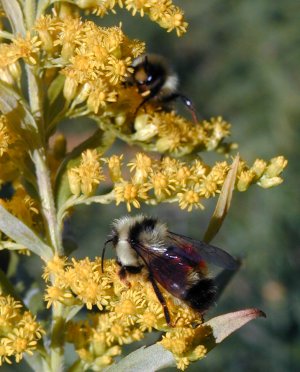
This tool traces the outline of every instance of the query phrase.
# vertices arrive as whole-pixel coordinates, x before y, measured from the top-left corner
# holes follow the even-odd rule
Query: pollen
[[[177,194],[178,199],[180,208],[182,209],[186,209],[189,211],[190,211],[194,208],[198,209],[196,208],[204,209],[204,207],[200,202],[200,198],[199,193],[198,193],[193,190],[188,190],[184,192],[182,192]]]
[[[116,205],[118,205],[122,202],[126,202],[127,209],[130,213],[131,209],[131,204],[136,208],[140,208],[140,203],[138,199],[140,199],[147,200],[149,197],[147,193],[149,189],[149,185],[143,184],[145,185],[142,185],[126,182],[125,181],[121,183],[117,183],[114,188],[116,201]]]
[[[28,31],[25,38],[19,37],[18,37],[13,40],[13,44],[15,47],[15,56],[18,58],[24,58],[25,62],[29,64],[34,65],[37,63],[37,54],[40,50],[40,46],[42,42],[40,40],[39,41],[37,36],[31,37],[30,33]]]
[[[69,169],[68,174],[69,182],[71,190],[77,196],[80,190],[86,196],[93,194],[100,182],[105,179],[102,170],[99,159],[99,155],[96,150],[87,150],[82,154],[82,158],[79,166]]]

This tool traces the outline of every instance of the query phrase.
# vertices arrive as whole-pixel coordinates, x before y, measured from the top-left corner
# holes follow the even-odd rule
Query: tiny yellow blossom
[[[91,195],[95,190],[101,181],[105,179],[104,175],[103,175],[99,160],[99,155],[96,150],[87,150],[82,153],[82,158],[79,166],[72,168],[68,170],[68,176],[70,188],[73,194],[78,195],[79,193],[79,185],[82,193],[87,196]]]
[[[28,311],[23,312],[23,307],[19,301],[15,301],[11,296],[0,295],[0,365],[4,362],[11,364],[9,357],[14,356],[17,363],[21,361],[25,352],[32,355],[37,346],[37,342],[45,332],[42,328],[36,321],[34,316]]]
[[[196,208],[204,209],[204,207],[201,203],[200,201],[200,197],[199,193],[191,189],[192,190],[187,190],[183,192],[178,193],[177,196],[179,203],[179,207],[182,209],[186,209],[190,211],[194,208],[198,209]]]
[[[25,38],[19,37],[18,37],[13,40],[13,44],[15,47],[15,56],[18,58],[22,58],[26,61],[25,62],[29,64],[34,65],[37,63],[37,54],[40,50],[41,43],[42,43],[38,38],[37,36],[31,37],[30,33],[28,31]]]
[[[111,178],[112,182],[118,182],[122,180],[122,172],[121,168],[122,164],[123,154],[119,156],[115,155],[114,155],[109,158],[104,158],[103,160],[108,166],[110,178]]]
[[[124,182],[119,183],[115,184],[114,191],[115,193],[116,205],[118,205],[122,202],[126,202],[127,209],[130,213],[131,209],[131,204],[136,208],[140,208],[140,203],[138,199],[141,199],[146,200],[149,198],[148,193],[147,193],[150,187],[150,186],[145,184],[141,185],[124,181]]]
[[[150,173],[152,169],[152,159],[148,156],[145,154],[141,153],[137,153],[136,156],[135,160],[131,161],[133,162],[128,163],[128,168],[129,166],[131,172],[135,171],[135,175],[134,173],[133,178],[134,183],[139,184],[141,184],[145,182]]]

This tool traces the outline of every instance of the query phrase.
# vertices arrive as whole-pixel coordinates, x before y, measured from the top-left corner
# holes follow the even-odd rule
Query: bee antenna
[[[101,270],[103,274],[104,271],[104,260],[106,248],[107,244],[108,244],[113,241],[113,238],[109,239],[105,242],[102,250],[101,261]]]

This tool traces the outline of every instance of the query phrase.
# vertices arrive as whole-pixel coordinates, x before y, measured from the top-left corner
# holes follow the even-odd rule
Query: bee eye
[[[148,83],[149,83],[153,80],[153,76],[152,75],[148,75],[146,81]]]

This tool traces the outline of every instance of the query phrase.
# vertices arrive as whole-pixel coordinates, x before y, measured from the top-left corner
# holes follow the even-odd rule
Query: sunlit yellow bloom
[[[48,52],[52,51],[54,47],[53,42],[53,37],[54,39],[53,33],[57,30],[57,26],[59,25],[58,19],[47,14],[48,15],[43,15],[38,19],[36,20],[34,28],[38,33],[42,43],[43,48]]]
[[[79,193],[79,184],[81,192],[87,196],[91,195],[95,190],[101,181],[105,179],[104,175],[103,175],[99,160],[100,155],[97,152],[97,150],[87,150],[82,153],[82,158],[79,166],[72,168],[68,170],[68,175],[70,188],[73,194],[78,195]]]
[[[20,37],[14,38],[13,43],[15,47],[15,54],[17,58],[24,58],[25,62],[29,64],[34,65],[37,63],[37,53],[39,52],[42,41],[41,43],[40,39],[39,41],[37,36],[31,37],[30,33],[28,31],[25,38]]]
[[[258,179],[262,176],[265,171],[265,170],[267,166],[267,162],[261,159],[256,159],[252,167],[251,166],[251,171],[255,174],[255,178]]]
[[[127,57],[125,60],[116,58],[114,56],[110,56],[107,60],[108,64],[105,69],[106,69],[106,77],[108,77],[111,84],[115,85],[125,81],[126,78],[128,78],[129,74],[133,72],[133,68],[131,66],[132,61],[130,57]]]
[[[239,191],[245,191],[248,189],[255,177],[255,175],[253,171],[247,170],[243,170],[238,176],[238,178],[237,187]]]
[[[207,331],[203,326],[199,326],[194,329],[190,328],[175,328],[167,332],[160,343],[167,349],[173,353],[177,363],[177,368],[183,370],[187,368],[191,361],[202,359],[206,355],[207,351],[205,347],[199,343],[205,339]]]
[[[282,173],[283,169],[287,166],[288,161],[282,156],[277,156],[279,157],[272,158],[267,166],[265,173],[266,176],[270,178],[275,177]]]
[[[164,199],[171,196],[172,192],[176,189],[177,181],[175,177],[172,177],[172,178],[168,175],[164,174],[161,172],[154,172],[150,177],[150,185],[153,187],[154,193],[157,199],[160,200]]]
[[[54,46],[60,45],[62,46],[61,55],[65,60],[69,60],[69,59],[73,54],[75,48],[79,45],[83,35],[83,23],[80,18],[75,18],[67,17],[63,19],[65,20],[59,22],[58,28],[60,31],[57,38],[54,42]]]
[[[109,171],[110,179],[111,177],[112,182],[118,182],[122,180],[122,172],[121,168],[123,156],[123,154],[119,156],[118,155],[114,155],[108,158],[103,159],[104,162],[107,163]]]
[[[72,293],[66,289],[53,285],[55,286],[47,286],[46,293],[44,297],[44,298],[47,303],[47,308],[50,308],[53,304],[55,307],[58,303],[58,302],[62,303],[69,304],[69,305],[74,304],[73,297]]]
[[[130,213],[131,209],[131,204],[136,208],[140,208],[140,203],[138,199],[141,199],[146,200],[149,198],[148,193],[147,193],[150,187],[149,185],[143,184],[145,185],[136,184],[124,181],[124,182],[119,183],[115,184],[114,191],[115,193],[116,205],[118,205],[122,202],[126,202],[127,209]]]
[[[184,32],[185,34],[188,24],[184,19],[184,15],[182,10],[179,7],[175,6],[171,6],[166,13],[162,15],[158,22],[160,26],[167,29],[167,32],[171,32],[175,29],[178,36],[181,36]]]
[[[179,203],[179,207],[182,209],[186,209],[190,211],[194,208],[198,209],[196,208],[204,209],[204,207],[201,203],[200,201],[201,199],[199,193],[191,189],[183,192],[178,193],[177,196]]]
[[[66,257],[60,257],[56,255],[56,256],[53,257],[53,259],[48,261],[46,267],[44,268],[44,272],[42,276],[44,280],[49,281],[50,279],[50,275],[52,274],[56,276],[58,275],[62,275],[64,274],[64,270],[66,266],[66,261],[67,261]]]
[[[115,90],[111,90],[111,89],[103,80],[99,79],[97,81],[93,81],[90,85],[90,92],[89,96],[87,100],[87,105],[89,109],[93,112],[97,114],[98,113],[100,108],[102,109],[106,108],[107,104],[118,101],[117,100],[117,93]]]
[[[7,346],[5,340],[1,339],[0,340],[0,367],[5,361],[5,363],[12,364],[11,360],[7,357],[12,356],[13,352],[13,348],[8,345]]]
[[[147,12],[147,8],[150,8],[151,4],[151,0],[125,0],[125,5],[127,10],[131,11],[133,16],[135,16],[138,11],[142,17],[144,16],[145,12],[146,10]]]
[[[0,204],[4,206],[7,210],[22,221],[29,226],[35,226],[39,222],[38,217],[39,212],[37,202],[28,195],[25,190],[22,186],[18,187],[13,196],[10,200],[4,200],[0,199]]]
[[[152,167],[152,159],[148,156],[145,154],[141,153],[137,153],[135,158],[133,161],[128,163],[128,168],[129,166],[131,172],[135,171],[134,175],[133,176],[134,183],[139,184],[141,184],[145,182],[151,171]]]
[[[28,311],[23,312],[23,307],[19,301],[15,301],[11,296],[0,295],[0,365],[4,362],[11,363],[10,359],[7,357],[14,356],[17,363],[22,359],[25,352],[31,355],[36,348],[37,342],[45,332],[42,328],[36,321],[34,316]]]

